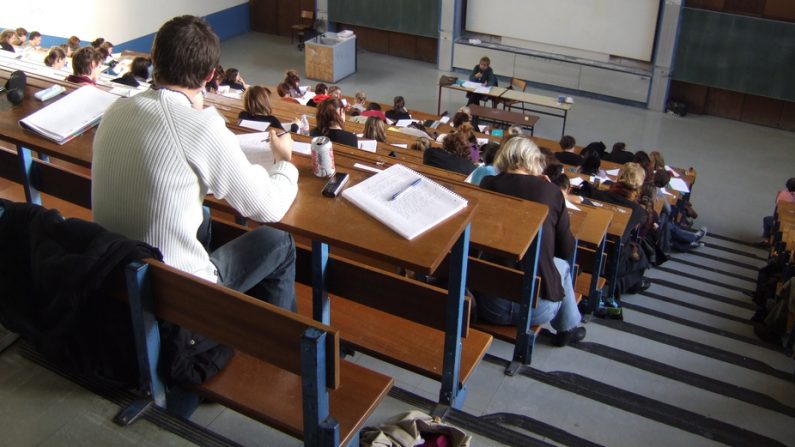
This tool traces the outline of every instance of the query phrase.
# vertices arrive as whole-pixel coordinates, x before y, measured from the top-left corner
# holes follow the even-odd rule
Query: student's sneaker
[[[695,249],[703,247],[705,245],[703,242],[697,241],[693,241],[695,242],[691,242],[689,248],[691,249]]]
[[[698,232],[696,233],[699,240],[706,236],[707,234],[707,228],[706,226],[702,226],[700,230],[696,231]]]
[[[586,332],[585,327],[580,326],[570,331],[559,331],[554,335],[553,340],[553,344],[560,347],[579,342],[585,338]]]

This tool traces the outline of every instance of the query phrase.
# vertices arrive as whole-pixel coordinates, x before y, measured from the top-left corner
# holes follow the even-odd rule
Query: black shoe
[[[754,327],[754,331],[755,335],[763,341],[772,344],[777,345],[781,345],[781,337],[771,330],[766,326],[761,324],[756,324]]]
[[[553,340],[553,344],[560,347],[575,343],[580,341],[585,338],[586,332],[585,327],[580,326],[570,331],[559,331],[554,335]]]
[[[649,289],[651,285],[651,281],[647,278],[644,277],[641,282],[639,289],[639,292],[641,292],[645,291]]]

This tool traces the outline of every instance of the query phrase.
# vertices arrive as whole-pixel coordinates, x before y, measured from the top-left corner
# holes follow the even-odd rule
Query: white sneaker
[[[699,240],[705,236],[707,235],[707,228],[708,227],[704,226],[697,232],[698,238]]]

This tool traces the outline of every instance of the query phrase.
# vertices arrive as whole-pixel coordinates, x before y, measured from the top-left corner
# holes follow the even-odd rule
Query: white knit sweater
[[[202,221],[202,203],[206,193],[211,192],[219,199],[224,199],[244,216],[263,222],[279,221],[286,213],[296,196],[298,171],[289,161],[276,163],[270,173],[260,166],[249,164],[240,148],[236,138],[225,126],[223,119],[216,113],[201,112],[193,109],[186,96],[178,92],[160,89],[147,91],[131,98],[117,100],[106,112],[94,138],[92,170],[92,203],[94,220],[106,228],[132,239],[144,241],[160,249],[167,264],[211,281],[217,281],[217,275],[206,251],[197,239],[197,231]]]

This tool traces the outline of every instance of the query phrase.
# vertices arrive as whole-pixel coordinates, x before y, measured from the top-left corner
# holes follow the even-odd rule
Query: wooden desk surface
[[[473,104],[469,106],[471,112],[474,117],[482,117],[492,120],[504,122],[515,125],[533,127],[538,121],[540,117],[533,115],[526,115],[522,113],[515,112],[508,110],[486,107]]]
[[[535,105],[556,109],[566,111],[570,110],[574,104],[559,103],[556,98],[510,89],[507,89],[499,98],[504,99],[519,101]]]
[[[467,208],[426,233],[411,241],[406,240],[350,203],[341,199],[328,199],[319,194],[326,181],[312,175],[311,160],[307,157],[295,156],[295,163],[301,172],[298,197],[284,218],[273,225],[293,233],[400,265],[420,272],[431,273],[439,266],[467,224],[471,222],[478,200],[468,196],[470,204]],[[18,124],[18,120],[44,106],[31,95],[39,88],[29,84],[26,88],[26,98],[22,105],[14,107],[3,105],[0,111],[0,138],[83,166],[90,167],[94,131],[90,130],[79,137],[63,145],[58,145],[23,129]],[[351,169],[351,185],[361,180],[366,176]]]
[[[524,255],[546,214],[546,208],[535,204],[523,203],[519,205],[515,199],[509,199],[514,205],[502,206],[500,201],[490,198],[481,216],[473,226],[472,235],[472,242],[474,246],[517,259]],[[28,84],[27,99],[21,106],[13,107],[7,104],[0,107],[0,135],[7,141],[40,151],[55,158],[63,159],[90,168],[91,162],[91,148],[94,130],[90,130],[79,137],[63,145],[57,145],[33,133],[25,131],[17,124],[18,120],[45,105],[33,99],[31,94],[37,90],[49,86],[50,82],[33,79]],[[423,169],[420,164],[411,167],[422,169],[424,173],[454,189],[465,189],[471,191],[463,194],[474,203],[484,196],[491,194],[469,185],[458,184],[459,176],[431,168]],[[390,164],[397,161],[389,157],[384,157],[350,148],[350,150],[360,152],[358,159],[375,163],[382,160]],[[435,262],[426,260],[412,261],[414,270],[423,271],[434,266]],[[347,243],[342,237],[334,243]],[[493,219],[494,215],[503,215],[503,219]],[[75,88],[68,83],[64,83],[70,90]],[[304,231],[315,231],[311,225]],[[296,153],[296,162],[302,157]],[[310,174],[301,178],[315,177]],[[291,221],[291,225],[298,225],[297,222]],[[391,231],[383,226],[382,231]],[[399,264],[406,264],[406,260],[402,260]],[[301,233],[300,229],[296,229],[295,233]],[[295,136],[300,142],[301,137]],[[427,264],[424,269],[421,264]]]
[[[575,233],[574,225],[572,225],[572,232],[579,241],[598,246],[607,233],[614,218],[614,212],[600,208],[583,206],[575,204],[581,210],[570,210],[570,215],[573,223],[575,219],[581,221]]]
[[[488,93],[477,93],[484,96],[495,97],[499,97],[505,93],[509,89],[503,87],[491,86]],[[467,88],[462,85],[454,84],[447,85],[441,86],[439,87],[449,88],[447,89],[457,90],[465,92],[474,92],[476,88]]]

